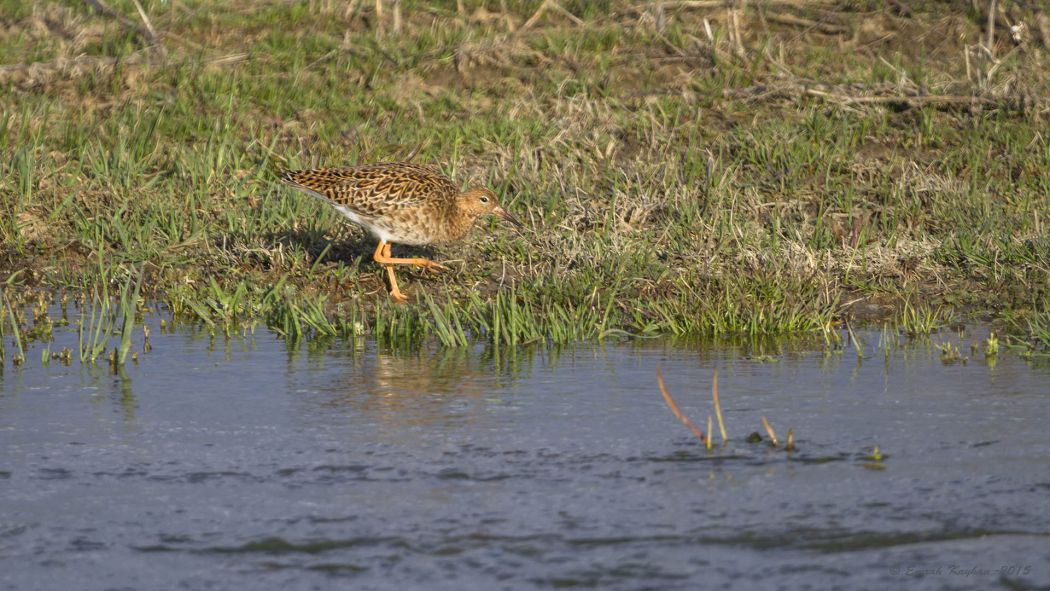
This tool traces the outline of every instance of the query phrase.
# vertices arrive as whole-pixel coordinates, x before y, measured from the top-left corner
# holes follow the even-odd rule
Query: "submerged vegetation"
[[[665,403],[675,416],[704,446],[708,452],[712,452],[714,447],[713,440],[713,424],[711,414],[707,418],[707,431],[703,431],[685,415],[666,386],[661,369],[657,366],[656,373],[657,385]],[[721,407],[718,385],[718,373],[716,369],[712,376],[712,399],[714,411],[721,437],[721,448],[726,448],[729,440]],[[761,414],[760,418],[761,424],[768,437],[768,443],[774,448],[780,448],[780,441],[772,425],[765,416]],[[784,446],[784,451],[791,452],[797,451],[793,428],[788,429]],[[761,443],[762,439],[761,435],[753,431],[745,440],[748,444]],[[878,455],[878,446],[874,451]],[[878,460],[882,460],[880,454]]]
[[[1035,350],[1050,348],[1050,136],[1045,133],[1050,107],[1050,20],[1039,7],[1011,2],[965,4],[949,15],[942,4],[820,1],[786,4],[492,1],[402,2],[397,16],[368,2],[254,0],[238,3],[139,1],[111,0],[112,14],[95,12],[88,2],[0,2],[0,279],[4,280],[6,327],[24,360],[18,317],[7,296],[29,304],[40,292],[85,301],[80,359],[94,360],[108,350],[117,366],[127,357],[136,307],[146,297],[221,334],[263,323],[289,338],[375,335],[383,342],[462,344],[479,337],[499,346],[626,336],[759,334],[830,330],[839,320],[896,320],[904,332],[921,336],[972,314],[996,319]],[[334,212],[273,182],[282,167],[334,166],[400,159],[436,165],[458,181],[490,185],[528,229],[519,236],[480,226],[466,242],[426,253],[454,269],[442,275],[406,274],[410,306],[389,304],[370,240]],[[114,350],[106,347],[113,331],[124,336]]]

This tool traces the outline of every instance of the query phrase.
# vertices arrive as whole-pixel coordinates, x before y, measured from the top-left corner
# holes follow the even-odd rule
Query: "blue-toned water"
[[[103,363],[97,368],[40,363],[38,348],[19,369],[7,362],[0,380],[0,589],[545,589],[552,588],[635,589],[1031,588],[1050,585],[1050,438],[1047,417],[1050,370],[1005,351],[993,367],[978,354],[967,364],[944,365],[934,343],[956,341],[965,355],[982,330],[879,348],[880,333],[861,333],[867,358],[859,362],[853,348],[829,355],[814,347],[675,346],[668,343],[585,345],[558,351],[427,350],[409,355],[379,351],[367,341],[291,351],[269,334],[216,342],[190,329],[162,332],[154,329],[153,348],[119,378]],[[654,381],[658,365],[682,409],[706,428],[712,372],[717,368],[730,443],[707,453],[666,408]],[[798,449],[790,453],[744,439],[759,430],[765,415],[782,437],[793,427]],[[75,336],[61,333],[51,349],[75,344]],[[877,444],[885,456],[880,463],[865,458]]]

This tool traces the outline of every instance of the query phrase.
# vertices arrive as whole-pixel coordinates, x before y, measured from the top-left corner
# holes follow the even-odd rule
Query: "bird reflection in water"
[[[331,396],[325,405],[351,409],[355,417],[386,427],[404,428],[423,426],[453,426],[474,423],[484,416],[484,407],[498,399],[503,384],[487,362],[464,348],[408,354],[392,354],[380,352],[358,357],[348,372],[324,388]]]

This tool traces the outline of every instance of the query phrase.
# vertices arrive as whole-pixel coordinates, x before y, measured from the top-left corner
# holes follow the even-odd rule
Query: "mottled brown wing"
[[[360,215],[372,218],[381,217],[395,211],[418,206],[431,202],[442,202],[454,199],[458,192],[458,187],[444,175],[424,167],[407,163],[382,163],[348,168],[329,168],[283,172],[281,180],[294,187],[324,198],[336,205],[345,207]]]

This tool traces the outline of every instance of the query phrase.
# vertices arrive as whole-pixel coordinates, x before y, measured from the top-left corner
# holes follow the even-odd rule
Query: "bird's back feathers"
[[[338,208],[345,208],[364,218],[377,218],[389,215],[393,212],[428,205],[446,207],[455,201],[460,189],[450,179],[435,171],[415,164],[392,162],[345,168],[327,168],[282,172],[281,180],[293,187],[326,200]]]

